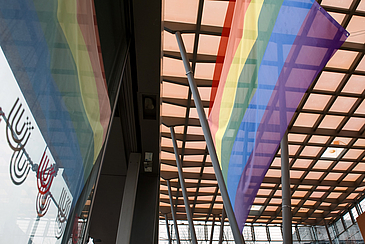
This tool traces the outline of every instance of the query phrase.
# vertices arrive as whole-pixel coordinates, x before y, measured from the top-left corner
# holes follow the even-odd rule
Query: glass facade
[[[246,243],[283,243],[281,226],[275,225],[269,225],[265,226],[259,225],[246,225],[244,229],[243,234]],[[297,244],[312,243],[329,243],[327,232],[324,226],[293,226],[293,243]],[[329,232],[335,233],[331,237],[333,243],[364,243],[362,236],[356,223],[345,230],[338,234],[334,226],[329,226]],[[210,243],[211,227],[211,223],[195,222],[195,226],[198,242],[202,244]],[[186,221],[178,221],[179,234],[181,243],[191,243],[188,224]],[[166,228],[166,224],[164,220],[160,220],[160,227],[159,244],[165,244],[169,243],[168,235]],[[229,226],[225,224],[223,234],[223,243],[235,243]],[[213,243],[218,243],[221,226],[220,223],[216,223],[213,234]],[[172,238],[172,242],[177,244],[173,225],[171,220],[169,226],[170,235]]]
[[[361,214],[359,211],[363,211],[365,204],[365,198],[364,198],[343,214],[333,223],[328,226],[328,233],[325,226],[321,225],[310,226],[300,225],[293,225],[292,231],[293,237],[293,243],[297,244],[312,243],[330,243],[328,234],[329,233],[332,243],[340,244],[341,243],[364,243],[364,241],[356,221],[356,217]],[[281,225],[266,225],[253,224],[244,226],[243,235],[246,243],[283,243]],[[194,222],[197,235],[198,243],[210,243],[211,229],[211,222],[198,222]],[[181,243],[190,243],[189,230],[187,221],[178,221],[178,225]],[[164,244],[169,242],[167,232],[166,224],[165,220],[160,220],[160,228],[159,243]],[[223,230],[223,243],[234,243],[233,236],[229,225],[226,223]],[[213,234],[213,243],[218,243],[221,229],[221,224],[216,221]],[[176,243],[176,239],[173,226],[172,221],[169,221],[169,230],[173,243]]]

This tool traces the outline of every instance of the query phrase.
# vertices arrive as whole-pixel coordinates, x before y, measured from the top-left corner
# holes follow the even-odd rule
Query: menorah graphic
[[[6,136],[9,146],[13,151],[10,161],[10,178],[15,185],[21,185],[28,177],[30,170],[36,173],[37,186],[38,190],[36,201],[36,211],[39,219],[47,213],[52,201],[58,210],[57,216],[55,220],[55,236],[57,239],[61,238],[65,230],[66,225],[72,202],[67,190],[63,187],[61,193],[58,204],[51,192],[51,188],[58,169],[48,149],[48,146],[46,146],[39,164],[34,164],[25,148],[30,139],[31,133],[34,128],[31,123],[29,117],[25,117],[25,110],[18,97],[17,98],[7,117],[0,107],[0,122],[3,118],[6,124]]]
[[[22,110],[22,105],[19,101],[19,98],[17,98],[7,118],[1,108],[0,111],[0,115],[6,123],[6,135],[7,141],[11,149],[14,151],[10,161],[10,174],[12,182],[16,185],[19,185],[23,183],[27,177],[31,168],[34,166],[28,154],[25,149],[25,146],[30,138],[31,132],[34,128],[31,124],[29,117],[23,118],[25,110],[24,107]]]
[[[37,197],[36,206],[37,212],[40,217],[44,216],[48,210],[51,198],[51,195],[50,190],[53,180],[55,176],[55,169],[54,164],[50,163],[50,159],[46,153],[47,151],[47,147],[44,151],[41,161],[38,167],[37,174],[37,181],[38,193]]]
[[[36,210],[39,217],[43,217],[47,212],[49,208],[51,199],[50,194],[43,194],[39,193],[37,194],[36,203]]]
[[[10,174],[12,182],[16,185],[19,185],[23,183],[26,179],[31,168],[31,164],[27,157],[24,149],[20,151],[14,151],[10,161]]]
[[[46,153],[47,151],[47,147],[44,151],[41,161],[38,167],[37,176],[37,185],[39,192],[39,193],[44,194],[48,193],[52,184],[53,180],[55,176],[55,169],[54,164],[50,163],[50,159]]]
[[[10,147],[15,151],[22,150],[27,143],[30,137],[31,131],[35,128],[31,124],[29,117],[25,117],[25,122],[23,117],[25,110],[19,102],[19,98],[18,97],[11,110],[6,121],[7,125],[6,136]]]
[[[67,217],[69,213],[71,206],[71,201],[68,195],[67,196],[67,192],[63,187],[62,192],[59,201],[58,212],[57,219],[56,217],[55,234],[56,238],[58,239],[63,235],[66,225],[67,221]]]

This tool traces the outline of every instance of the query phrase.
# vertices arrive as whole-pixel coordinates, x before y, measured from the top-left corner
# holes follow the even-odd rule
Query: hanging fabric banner
[[[71,211],[75,205],[103,145],[110,118],[111,112],[100,48],[93,0],[18,0],[10,1],[0,0],[0,83],[2,88],[0,92],[0,148],[1,152],[0,163],[0,214],[1,218],[0,229],[0,243],[60,243]]]
[[[216,59],[222,63],[216,65],[215,76],[219,74],[219,83],[212,90],[209,121],[221,168],[239,227],[242,230],[254,199],[283,136],[302,97],[310,85],[334,53],[343,43],[349,34],[314,0],[251,0],[247,1],[233,1],[234,5],[229,5],[228,9],[232,15],[226,17],[230,26],[228,39],[223,37],[220,50],[225,50],[224,61]]]

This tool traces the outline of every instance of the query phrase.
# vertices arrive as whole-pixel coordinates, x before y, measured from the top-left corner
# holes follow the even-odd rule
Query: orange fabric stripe
[[[233,18],[230,20],[226,20],[232,23],[229,29],[229,37],[222,40],[227,42],[224,53],[225,57],[224,60],[226,63],[225,69],[223,71],[223,62],[216,65],[216,69],[221,69],[219,70],[215,71],[213,79],[217,78],[219,80],[213,84],[217,86],[212,89],[210,108],[210,113],[208,121],[209,122],[212,135],[214,142],[215,140],[215,135],[218,129],[219,121],[220,106],[222,98],[223,93],[223,89],[218,90],[218,85],[223,82],[225,83],[229,71],[230,65],[232,62],[239,44],[236,40],[241,40],[243,33],[244,17],[249,6],[252,0],[245,0],[243,1],[232,1],[227,11],[232,11],[228,17],[228,12],[226,18]],[[213,126],[213,121],[215,122],[215,126]],[[217,106],[212,110],[213,106]],[[223,55],[220,52],[219,55]],[[219,74],[219,77],[215,77]],[[221,44],[224,45],[224,43]]]

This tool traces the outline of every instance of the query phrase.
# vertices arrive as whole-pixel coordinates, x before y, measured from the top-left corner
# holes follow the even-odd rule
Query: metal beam
[[[288,146],[288,136],[286,131],[283,137],[281,143],[281,171],[282,193],[282,208],[283,230],[283,244],[292,244],[292,227],[291,204],[290,180]]]
[[[140,166],[141,154],[137,153],[131,153],[130,155],[127,174],[125,184],[123,196],[122,205],[118,226],[116,241],[116,244],[129,244],[130,242],[132,226],[134,210],[136,196],[138,179],[139,171]]]
[[[171,190],[170,181],[168,180],[166,180],[168,189],[170,202],[171,212],[174,224],[175,232],[175,233],[177,244],[180,244],[180,241],[178,228],[176,218],[175,211],[173,203],[172,194]]]
[[[195,68],[197,60],[197,54],[198,48],[199,38],[202,16],[203,12],[204,0],[199,0],[199,5],[197,13],[196,29],[195,36],[193,52],[192,59],[192,70],[195,71]],[[190,89],[188,93],[187,106],[185,118],[184,130],[182,144],[181,164],[183,164],[184,160],[185,153],[186,147],[185,149],[186,143],[186,139],[187,135],[189,118],[190,114],[190,110],[192,98],[192,94]],[[177,194],[176,201],[178,200],[178,196]]]
[[[190,34],[195,34],[196,32],[196,26],[195,24],[183,23],[168,21],[164,21],[164,29],[172,34],[179,30],[181,33]],[[202,25],[200,28],[200,34],[211,35],[220,37],[223,30],[223,27],[214,26],[208,25]]]
[[[183,77],[178,77],[170,76],[164,75],[166,76],[162,76],[163,81],[171,83],[185,86],[189,86],[189,84],[187,78]],[[206,79],[196,79],[196,84],[197,82],[198,87],[211,87],[212,85],[212,80]]]
[[[219,187],[217,186],[213,195],[213,198],[212,198],[209,211],[205,221],[207,222],[208,221],[211,214],[213,210],[214,205],[216,200],[216,198],[218,194]]]
[[[190,205],[185,186],[185,181],[184,179],[182,167],[180,159],[180,155],[179,155],[177,143],[175,135],[174,127],[170,127],[170,130],[172,138],[177,166],[179,177],[180,184],[184,200],[185,208],[188,221],[191,235],[192,242],[193,244],[197,244],[197,242],[196,235],[191,212]]]
[[[192,214],[194,216],[195,209],[196,207],[197,199],[199,194],[199,190],[201,185],[202,177],[204,170],[206,160],[207,156],[207,149],[205,149],[206,153],[204,154],[203,161],[201,166],[200,173],[197,186],[196,189],[195,195],[193,203]]]
[[[243,242],[241,231],[239,229],[237,223],[229,197],[223,177],[216,152],[212,137],[205,113],[200,96],[200,95],[195,82],[188,58],[187,59],[186,51],[180,32],[176,32],[175,34],[183,61],[190,88],[192,93],[199,117],[200,123],[202,127],[207,146],[212,162],[219,188],[221,192],[222,197],[227,214],[235,241],[238,244],[242,244]]]

